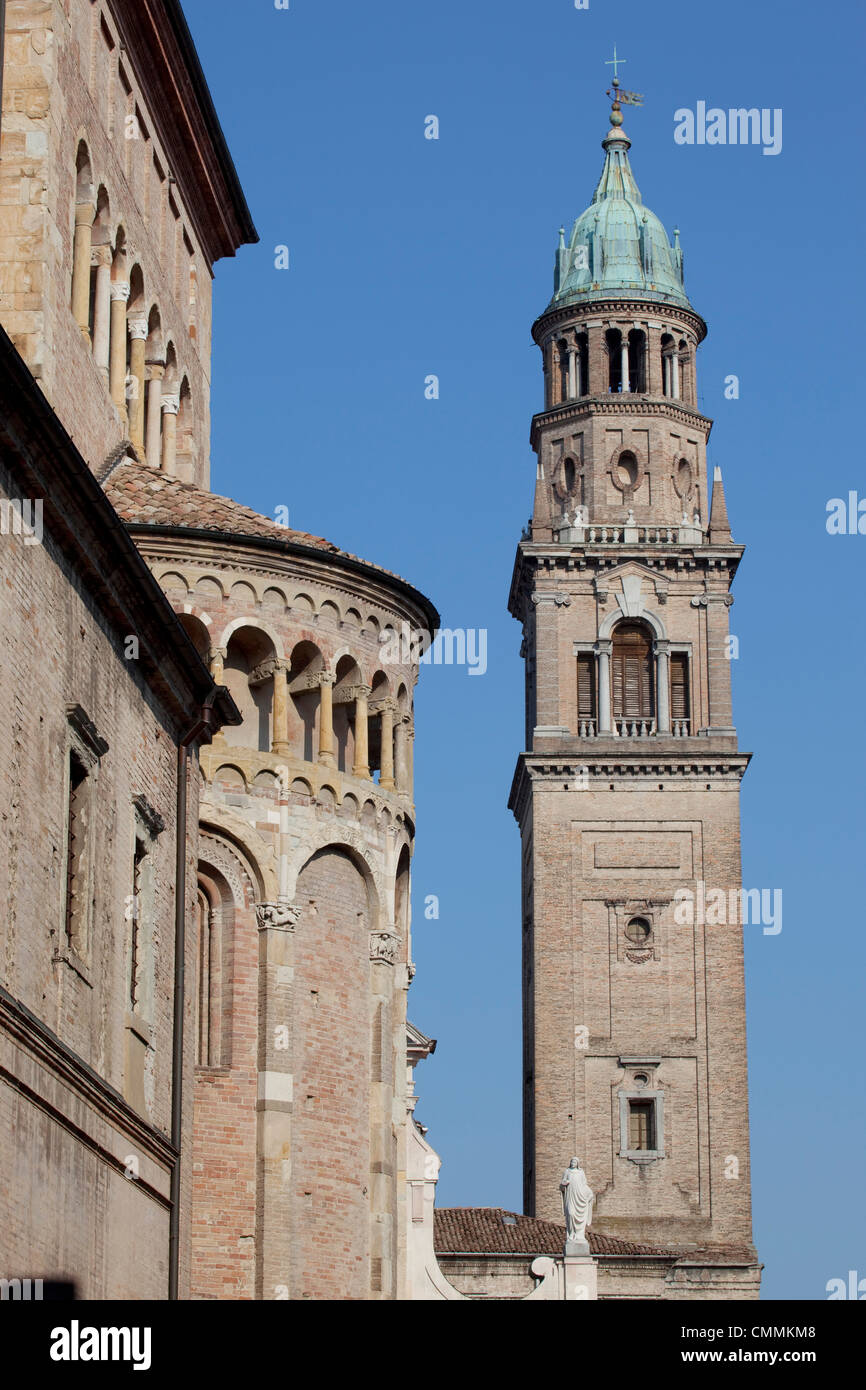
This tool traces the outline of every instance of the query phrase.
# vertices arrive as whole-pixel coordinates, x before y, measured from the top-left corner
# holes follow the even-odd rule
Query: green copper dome
[[[581,304],[624,294],[640,299],[691,308],[683,286],[683,259],[677,231],[675,246],[670,246],[663,224],[643,203],[627,157],[631,142],[620,126],[623,117],[615,106],[612,116],[612,126],[601,146],[606,150],[605,164],[590,206],[576,220],[567,246],[562,228],[554,273],[554,295],[548,309],[570,304]]]

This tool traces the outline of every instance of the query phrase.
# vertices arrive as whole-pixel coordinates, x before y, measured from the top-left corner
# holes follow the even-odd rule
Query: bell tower
[[[730,587],[744,550],[732,540],[719,469],[708,506],[706,450],[711,423],[697,407],[696,358],[707,329],[684,290],[682,249],[643,202],[630,165],[617,82],[602,173],[591,202],[556,252],[553,299],[532,327],[544,364],[544,404],[530,426],[537,467],[533,515],[518,547],[508,607],[522,625],[526,678],[526,732],[509,799],[522,839],[524,1050],[524,1196],[526,1213],[561,1221],[558,1179],[571,1154],[579,1154],[596,1197],[594,1232],[682,1251],[737,1252],[756,1278],[751,1228],[738,789],[750,757],[739,750],[731,703]]]

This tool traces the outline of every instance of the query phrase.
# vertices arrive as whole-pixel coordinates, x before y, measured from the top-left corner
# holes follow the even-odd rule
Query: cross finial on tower
[[[621,90],[618,78],[618,66],[629,60],[619,59],[615,44],[613,58],[605,61],[605,65],[614,66],[614,77],[612,81],[612,89],[608,89],[607,95],[612,98],[612,111],[611,124],[615,127],[622,125],[621,105],[625,104],[639,106],[643,104],[643,97],[640,93]]]
[[[605,65],[614,65],[614,85],[618,85],[618,64],[624,63],[629,60],[619,59],[617,54],[616,45],[614,45],[614,54],[612,60],[605,60]]]

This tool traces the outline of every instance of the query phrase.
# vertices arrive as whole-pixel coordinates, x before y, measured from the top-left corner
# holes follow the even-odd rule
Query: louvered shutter
[[[683,720],[689,718],[688,681],[688,661],[685,653],[672,653],[670,660],[671,704],[671,717],[675,720]]]
[[[613,641],[613,688],[614,712],[616,717],[647,719],[653,715],[652,662],[649,639],[642,628],[631,624],[623,624],[615,630]]]
[[[580,719],[594,719],[596,714],[595,689],[595,656],[591,653],[579,653],[578,658],[578,715]]]

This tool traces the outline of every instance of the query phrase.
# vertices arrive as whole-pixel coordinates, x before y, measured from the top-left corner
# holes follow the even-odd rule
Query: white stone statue
[[[569,1247],[576,1246],[585,1247],[588,1254],[588,1244],[586,1240],[586,1229],[591,1226],[594,1194],[581,1167],[579,1157],[573,1157],[560,1182],[566,1226],[566,1254],[573,1253]]]

